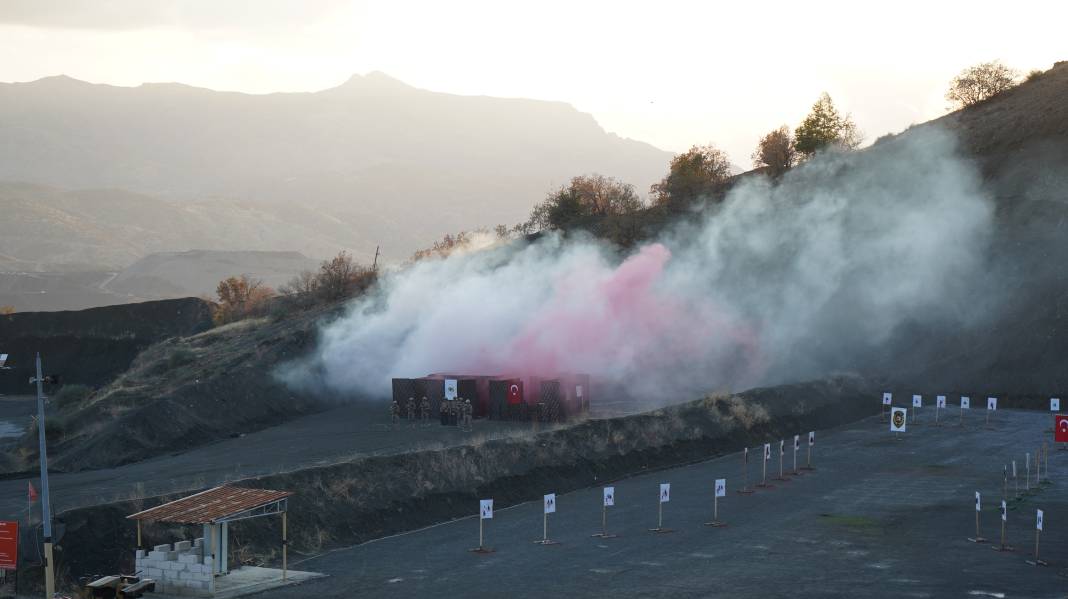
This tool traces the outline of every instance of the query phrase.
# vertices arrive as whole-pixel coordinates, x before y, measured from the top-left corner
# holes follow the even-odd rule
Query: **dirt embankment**
[[[500,508],[533,499],[550,490],[562,493],[623,478],[637,473],[705,459],[780,438],[850,422],[879,411],[878,394],[868,382],[851,376],[822,381],[755,390],[736,396],[711,397],[634,416],[590,421],[554,431],[439,450],[358,459],[336,465],[241,481],[244,486],[295,490],[297,494],[290,502],[291,549],[299,553],[313,553],[472,514],[477,498],[492,497]],[[70,575],[130,569],[135,530],[124,518],[127,514],[174,498],[165,497],[80,509],[60,515],[66,526],[62,554],[64,571]],[[254,563],[273,563],[277,558],[278,523],[267,518],[232,527],[234,558]],[[184,533],[175,527],[147,528],[146,544],[170,542]]]
[[[55,469],[67,471],[113,467],[172,452],[187,450],[219,439],[272,426],[327,407],[325,398],[294,392],[272,376],[275,365],[299,357],[314,348],[320,320],[336,313],[337,305],[300,312],[281,319],[249,319],[189,336],[170,338],[143,350],[124,373],[88,398],[57,415],[63,420],[63,436],[50,445]],[[34,455],[34,446],[26,445],[27,455]]]
[[[129,367],[139,352],[152,344],[169,337],[193,335],[211,327],[210,303],[194,298],[156,301],[63,312],[31,312],[0,315],[0,353],[8,353],[10,370],[5,370],[0,378],[0,394],[28,394],[34,391],[26,382],[34,373],[34,355],[40,351],[46,373],[60,374],[63,382],[84,384],[93,387],[105,384]]]

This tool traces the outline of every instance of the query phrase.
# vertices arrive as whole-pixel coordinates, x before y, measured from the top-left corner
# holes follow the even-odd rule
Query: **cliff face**
[[[128,368],[138,353],[152,344],[170,337],[192,335],[212,327],[210,304],[195,297],[93,308],[85,310],[47,313],[31,312],[0,316],[0,352],[9,354],[8,366],[12,369],[0,372],[0,394],[30,394],[34,392],[28,381],[34,374],[34,355],[41,352],[45,374],[59,374],[64,383],[78,383],[96,387],[106,383]]]

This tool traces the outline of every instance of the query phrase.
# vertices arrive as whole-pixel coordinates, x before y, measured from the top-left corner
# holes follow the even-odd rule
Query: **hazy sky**
[[[868,140],[945,113],[945,83],[964,66],[997,58],[1024,72],[1068,59],[1064,25],[1068,20],[1068,2],[821,2],[616,1],[612,2],[464,0],[435,1],[251,0],[0,0],[0,81],[26,81],[61,73],[94,82],[133,86],[143,82],[176,81],[215,89],[253,92],[312,91],[335,86],[353,74],[379,70],[418,87],[444,92],[560,100],[592,114],[607,130],[675,151],[709,141],[727,150],[737,164],[748,167],[751,150],[762,133],[784,123],[795,127],[822,90],[828,91],[843,110],[852,113]]]

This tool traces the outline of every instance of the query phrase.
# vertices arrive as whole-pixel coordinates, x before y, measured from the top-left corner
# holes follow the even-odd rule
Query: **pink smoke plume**
[[[757,378],[762,364],[755,333],[707,299],[679,296],[664,288],[658,288],[672,254],[663,244],[655,243],[644,247],[613,270],[604,269],[603,264],[584,263],[560,275],[547,302],[526,320],[516,334],[501,347],[483,348],[476,363],[470,365],[474,370],[523,375],[551,375],[563,372],[584,372],[596,375],[610,375],[614,371],[631,371],[635,368],[678,369],[697,366],[723,373],[726,379],[740,382]]]

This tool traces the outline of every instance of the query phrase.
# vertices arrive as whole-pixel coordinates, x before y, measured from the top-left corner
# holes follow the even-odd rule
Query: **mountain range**
[[[0,257],[43,265],[91,264],[120,269],[153,251],[216,250],[294,250],[319,259],[345,249],[368,261],[379,244],[386,259],[400,260],[451,231],[519,222],[548,191],[575,175],[596,172],[632,183],[642,192],[665,173],[672,154],[604,131],[591,116],[559,102],[452,95],[417,89],[378,72],[320,92],[253,94],[217,91],[171,83],[127,87],[93,84],[58,75],[28,83],[0,83],[0,183]]]

